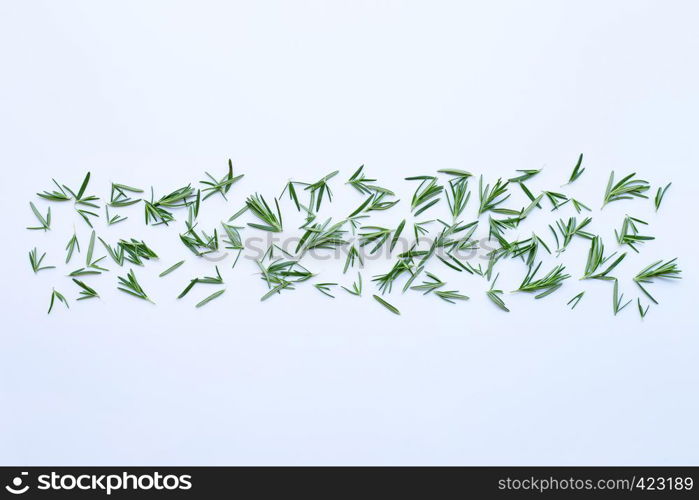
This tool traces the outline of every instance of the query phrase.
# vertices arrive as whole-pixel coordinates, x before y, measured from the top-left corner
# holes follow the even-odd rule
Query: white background
[[[696,203],[699,34],[696,2],[175,2],[0,2],[0,148],[3,221],[0,372],[0,464],[697,464],[699,457],[697,385],[697,239],[691,209]],[[397,291],[386,297],[403,311],[393,316],[371,299],[371,276],[388,269],[390,261],[373,261],[363,274],[367,291],[360,300],[338,289],[335,301],[323,296],[309,284],[261,303],[264,287],[251,260],[222,263],[227,293],[200,310],[193,305],[213,289],[198,288],[179,302],[175,297],[191,277],[212,273],[213,264],[195,259],[178,241],[184,213],[173,227],[143,227],[141,206],[121,211],[129,220],[117,226],[95,225],[99,235],[113,243],[120,237],[143,237],[162,258],[135,271],[156,307],[115,291],[117,269],[91,280],[103,299],[75,303],[76,290],[65,274],[82,263],[90,232],[69,205],[53,204],[53,229],[46,234],[23,229],[34,222],[27,201],[46,207],[33,193],[51,187],[51,177],[77,188],[88,169],[94,177],[89,191],[105,198],[111,181],[156,188],[156,195],[202,179],[205,170],[222,177],[229,156],[245,178],[233,187],[229,203],[214,197],[202,207],[202,227],[210,228],[236,211],[247,195],[258,190],[271,200],[289,179],[312,181],[335,169],[333,215],[342,216],[362,200],[344,181],[360,164],[404,200],[373,222],[394,227],[408,212],[413,185],[401,179],[450,167],[484,174],[489,182],[523,168],[545,168],[530,188],[567,191],[594,208],[591,230],[603,236],[609,251],[618,250],[612,236],[626,212],[650,222],[646,232],[657,237],[620,266],[621,289],[634,303],[614,318],[609,283],[578,281],[589,244],[578,239],[558,258],[573,276],[561,290],[543,300],[511,293],[526,272],[522,262],[503,263],[500,281],[511,313],[499,311],[485,298],[486,280],[451,272],[436,261],[431,270],[472,299],[452,306],[432,296]],[[598,212],[609,171],[622,175],[636,171],[654,186],[674,181],[657,215],[650,201],[617,202]],[[651,286],[661,303],[642,322],[634,304],[639,291],[629,278],[654,260],[678,257],[683,280]],[[320,281],[351,282],[355,274],[341,275],[342,260],[307,262]],[[531,228],[551,242],[546,224],[575,214],[569,206],[557,213],[534,212]],[[58,269],[32,274],[26,252],[36,245]],[[84,251],[65,267],[63,249],[75,226]],[[580,151],[585,153],[586,172],[574,185],[561,189]],[[45,314],[53,286],[68,296],[72,307]],[[292,206],[284,201],[287,236],[296,235]],[[165,279],[156,275],[182,257],[188,263]],[[573,312],[564,304],[581,289],[588,292]],[[515,188],[510,206],[519,209],[526,201]],[[429,217],[447,216],[442,201]],[[475,217],[473,197],[466,219]]]

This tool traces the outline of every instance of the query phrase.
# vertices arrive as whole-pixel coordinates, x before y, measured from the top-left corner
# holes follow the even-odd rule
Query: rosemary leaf
[[[183,265],[185,261],[183,260],[182,260],[171,266],[161,273],[160,272],[159,277],[163,277],[171,273],[177,269],[182,265]]]
[[[393,313],[397,315],[400,315],[400,311],[395,307],[379,296],[374,294],[373,298],[387,309]]]
[[[222,295],[225,291],[225,289],[224,289],[217,291],[207,297],[198,303],[197,303],[195,307],[199,308],[203,306]]]

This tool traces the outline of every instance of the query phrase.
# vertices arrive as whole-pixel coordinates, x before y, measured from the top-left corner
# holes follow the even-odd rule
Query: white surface
[[[2,210],[5,215],[0,363],[0,464],[697,464],[699,457],[697,385],[697,237],[686,209],[696,204],[699,35],[695,2],[373,2],[252,2],[230,5],[200,2],[4,2],[0,5]],[[227,294],[198,311],[193,305],[211,290],[201,288],[179,302],[174,298],[190,277],[212,272],[212,263],[196,261],[176,239],[184,215],[172,229],[143,227],[141,207],[124,210],[129,221],[97,232],[113,242],[122,235],[144,238],[163,258],[135,271],[158,304],[153,307],[115,291],[117,269],[91,281],[104,299],[77,303],[64,266],[33,276],[25,254],[35,245],[59,265],[74,224],[85,248],[90,233],[68,206],[52,204],[55,226],[47,235],[23,229],[33,221],[27,203],[36,191],[50,188],[50,177],[77,186],[88,169],[93,173],[92,189],[105,198],[111,181],[165,190],[202,179],[204,170],[223,176],[228,156],[246,177],[232,189],[229,204],[214,198],[202,208],[206,228],[237,211],[245,195],[259,190],[270,200],[289,178],[312,181],[337,168],[335,214],[357,206],[362,198],[343,182],[359,164],[402,195],[402,203],[375,221],[395,226],[405,212],[414,186],[401,178],[451,166],[485,174],[491,182],[520,168],[545,168],[531,188],[559,190],[580,151],[588,171],[568,190],[595,209],[593,227],[614,250],[613,232],[626,212],[649,220],[654,240],[622,264],[622,291],[635,301],[637,290],[628,278],[654,259],[678,257],[684,280],[653,287],[661,301],[642,322],[633,304],[616,318],[611,314],[611,287],[606,283],[579,283],[588,243],[578,239],[560,258],[574,275],[562,290],[541,301],[516,293],[504,297],[512,312],[505,315],[486,300],[484,280],[450,272],[437,262],[432,269],[472,299],[456,306],[414,293],[388,296],[404,313],[397,318],[372,301],[369,278],[391,264],[375,261],[365,273],[366,296],[359,300],[340,291],[333,302],[308,285],[260,304],[264,287],[251,260],[224,266]],[[622,202],[597,210],[611,169],[622,175],[635,170],[655,186],[674,181],[659,214],[653,214],[650,202]],[[341,260],[307,264],[324,281],[351,282],[355,275],[341,276]],[[71,298],[71,309],[45,315],[52,285]],[[519,262],[506,263],[499,284],[514,289],[526,270]],[[534,227],[550,241],[546,225],[558,215],[547,212],[533,216]],[[183,257],[189,262],[164,280],[156,274]],[[564,304],[582,288],[588,291],[574,312]],[[525,204],[515,189],[510,207]]]

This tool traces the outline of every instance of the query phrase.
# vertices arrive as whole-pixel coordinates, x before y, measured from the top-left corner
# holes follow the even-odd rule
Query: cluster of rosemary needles
[[[399,215],[389,228],[371,223],[374,212],[398,211],[396,194],[359,168],[343,183],[355,189],[361,199],[354,210],[338,220],[318,218],[322,206],[333,202],[331,185],[342,183],[336,170],[314,182],[288,180],[278,198],[266,198],[258,192],[247,197],[235,196],[242,207],[217,227],[207,230],[198,225],[199,214],[210,197],[221,197],[227,201],[233,187],[244,175],[234,175],[231,159],[224,175],[218,178],[206,172],[203,180],[157,196],[152,186],[148,197],[141,188],[113,182],[106,200],[91,193],[90,172],[76,189],[58,182],[36,195],[50,205],[43,209],[29,202],[36,222],[26,229],[37,231],[51,231],[52,215],[51,204],[70,204],[81,221],[91,229],[89,241],[80,243],[76,232],[66,240],[65,261],[75,300],[99,299],[100,294],[90,283],[90,278],[114,270],[116,286],[123,293],[152,303],[147,283],[143,284],[133,269],[160,258],[145,241],[134,238],[108,242],[93,229],[97,222],[109,225],[119,224],[141,206],[145,225],[178,227],[179,240],[197,259],[224,250],[234,250],[233,268],[244,248],[243,235],[250,231],[280,233],[285,229],[281,206],[300,213],[304,221],[297,231],[298,241],[294,249],[284,249],[273,242],[256,262],[266,289],[261,301],[292,290],[317,276],[310,268],[313,252],[344,250],[343,274],[357,267],[356,280],[343,286],[333,282],[316,282],[312,285],[322,294],[333,299],[338,290],[361,297],[366,283],[361,272],[366,254],[387,249],[394,263],[383,273],[370,277],[375,288],[374,301],[396,315],[401,313],[386,297],[399,282],[403,292],[410,290],[451,303],[468,300],[468,296],[452,288],[440,276],[446,269],[487,279],[486,295],[499,310],[509,312],[504,291],[497,287],[497,264],[505,259],[515,259],[523,263],[522,278],[516,292],[531,293],[537,300],[554,293],[568,283],[574,287],[570,272],[563,263],[541,269],[543,252],[557,257],[576,241],[583,240],[590,246],[579,279],[611,281],[612,310],[615,315],[629,305],[614,274],[630,251],[639,253],[646,242],[655,238],[646,234],[647,222],[627,214],[620,222],[612,244],[620,249],[609,253],[600,235],[593,232],[589,204],[559,191],[534,192],[527,185],[541,170],[517,170],[513,177],[489,182],[464,170],[442,169],[435,174],[406,177],[416,187],[410,201],[411,222]],[[656,280],[681,278],[675,258],[650,263],[633,277],[640,295],[636,299],[639,315],[644,318],[651,304],[659,304],[649,286]],[[603,206],[622,200],[648,200],[651,184],[632,173],[619,178],[612,172],[602,198]],[[178,299],[197,287],[213,291],[195,305],[200,307],[225,294],[225,284],[217,265],[208,276],[195,276],[186,283]],[[521,238],[512,235],[524,220],[549,211],[559,214],[566,210],[572,215],[554,220],[543,231]],[[475,230],[485,225],[490,249],[483,264],[474,265],[463,253],[479,248]],[[45,254],[34,248],[28,254],[33,273],[55,268]],[[69,308],[68,294],[52,288],[48,312],[59,302]],[[585,172],[580,154],[564,187],[578,180]],[[449,219],[430,218],[430,211],[439,203],[448,207]],[[670,185],[658,187],[652,202],[657,212]],[[510,198],[513,190],[523,192],[524,206],[512,209]],[[463,221],[467,203],[476,204],[477,216],[474,221]],[[176,272],[186,261],[179,261],[162,270],[160,279]],[[566,303],[572,310],[582,300],[585,292],[581,290]],[[410,242],[408,250],[394,252],[401,235]],[[244,225],[237,220],[246,213],[251,221]]]

